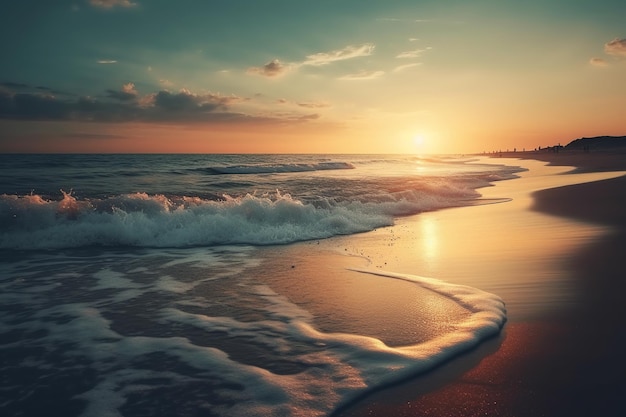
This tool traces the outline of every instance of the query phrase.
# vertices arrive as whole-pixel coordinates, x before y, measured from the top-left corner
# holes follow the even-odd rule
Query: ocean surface
[[[0,409],[5,416],[326,416],[367,392],[430,369],[498,332],[506,318],[501,298],[473,288],[427,278],[380,271],[360,271],[384,286],[392,281],[427,289],[454,303],[462,311],[433,334],[396,344],[386,342],[353,325],[343,333],[341,321],[282,294],[276,280],[293,280],[297,273],[278,276],[268,265],[288,246],[369,231],[394,224],[396,218],[444,208],[484,203],[479,190],[497,181],[512,179],[522,168],[459,157],[320,155],[0,155]]]

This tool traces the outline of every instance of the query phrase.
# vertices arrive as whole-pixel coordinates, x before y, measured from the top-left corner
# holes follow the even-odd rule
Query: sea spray
[[[328,199],[314,203],[306,203],[286,194],[277,193],[258,196],[248,194],[238,198],[225,195],[219,200],[207,200],[197,197],[170,197],[140,193],[113,196],[105,199],[79,199],[67,193],[58,201],[35,195],[20,196],[0,195],[0,225],[5,229],[0,239],[0,249],[45,249],[93,246],[180,247],[232,244],[253,244],[257,245],[280,244],[362,232],[393,224],[393,218],[400,215],[416,214],[423,211],[464,204],[463,200],[475,196],[474,190],[443,188],[438,194],[412,190],[368,196],[364,201],[333,201]]]

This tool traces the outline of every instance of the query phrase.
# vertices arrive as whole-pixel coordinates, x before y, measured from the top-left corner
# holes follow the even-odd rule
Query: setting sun
[[[418,134],[413,137],[413,144],[418,150],[424,147],[426,140],[425,136],[422,134]]]

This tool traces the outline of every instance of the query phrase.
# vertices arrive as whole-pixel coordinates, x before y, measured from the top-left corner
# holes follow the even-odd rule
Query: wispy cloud
[[[345,75],[339,78],[341,80],[370,80],[378,78],[384,75],[384,71],[361,71],[357,73],[349,74]]]
[[[115,64],[119,61],[115,60],[98,60],[97,63],[100,64]]]
[[[260,67],[249,67],[246,73],[259,75],[271,78],[278,77],[298,68],[304,66],[322,66],[330,64],[334,62],[352,59],[372,55],[376,45],[369,43],[359,45],[349,45],[341,49],[328,52],[322,52],[313,54],[306,56],[304,61],[286,64],[277,59],[271,61]]]
[[[393,69],[392,72],[396,73],[404,71],[414,67],[417,67],[423,65],[420,63],[413,63],[409,64],[401,65]]]
[[[608,66],[608,64],[606,60],[601,58],[591,58],[589,62],[592,65],[598,67],[604,67]]]
[[[408,59],[420,57],[423,53],[428,51],[429,50],[433,48],[429,47],[428,47],[424,49],[419,49],[408,51],[402,52],[395,57],[397,58],[404,59]]]
[[[51,96],[57,95],[66,96],[76,96],[73,94],[62,91],[57,90],[46,86],[33,86],[28,84],[15,82],[0,82],[0,90],[4,90],[8,93],[12,94],[15,92],[19,92],[34,93],[43,94]]]
[[[311,114],[310,114],[299,116],[298,116],[293,120],[298,121],[302,121],[315,120],[320,118],[321,117],[319,114],[315,113]]]
[[[626,58],[626,38],[624,39],[616,38],[604,44],[604,52],[608,55],[614,57],[613,60],[622,58]],[[610,65],[610,62],[603,58],[594,57],[589,60],[590,64],[597,67],[606,67]]]
[[[128,0],[89,0],[89,4],[97,8],[110,9],[115,7],[119,7],[128,8],[137,6],[137,3],[134,3]]]
[[[604,50],[607,54],[611,55],[616,56],[626,57],[626,39],[620,39],[616,38],[611,41],[606,43],[604,46]]]
[[[317,101],[311,101],[307,102],[300,102],[296,103],[298,106],[306,108],[327,108],[331,107],[331,104],[327,102]]]
[[[300,64],[302,65],[310,65],[315,66],[326,65],[333,62],[371,55],[375,48],[375,44],[367,43],[362,45],[349,45],[342,49],[329,52],[318,53],[307,56],[305,61]]]

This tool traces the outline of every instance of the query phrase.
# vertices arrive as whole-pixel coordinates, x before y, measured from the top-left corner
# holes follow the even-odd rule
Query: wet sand
[[[512,198],[510,202],[438,211],[402,219],[393,227],[332,242],[366,258],[372,267],[439,278],[476,287],[499,295],[507,302],[508,322],[500,336],[427,374],[375,393],[337,414],[343,416],[626,416],[626,335],[624,331],[626,276],[626,175],[605,172],[626,168],[625,155],[605,154],[563,154],[518,154],[505,156],[531,158],[518,163],[531,168],[520,180],[505,181],[482,191],[485,198]],[[546,166],[536,160],[551,162],[552,166]]]
[[[457,324],[469,317],[469,311],[451,299],[428,289],[407,281],[377,276],[352,270],[369,267],[367,260],[359,256],[348,256],[335,250],[326,248],[325,241],[271,248],[271,256],[263,262],[263,273],[257,278],[269,285],[272,289],[312,314],[315,327],[324,332],[353,334],[373,337],[383,341],[387,346],[396,347],[411,345],[425,342],[443,333],[451,332]]]

